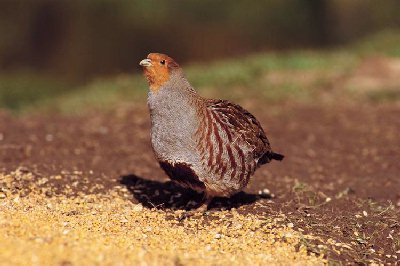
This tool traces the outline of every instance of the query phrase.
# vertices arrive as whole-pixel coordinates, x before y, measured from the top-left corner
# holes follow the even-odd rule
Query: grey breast
[[[158,160],[177,162],[184,162],[190,164],[196,164],[200,161],[193,135],[197,129],[198,125],[196,117],[196,110],[190,99],[190,92],[188,91],[177,89],[173,87],[168,87],[172,84],[167,84],[155,93],[149,91],[148,104],[150,110],[151,120],[151,138],[152,146]]]

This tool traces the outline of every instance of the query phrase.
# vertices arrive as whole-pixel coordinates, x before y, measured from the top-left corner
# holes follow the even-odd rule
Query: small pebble
[[[136,212],[141,212],[143,209],[143,205],[139,203],[140,204],[136,204],[133,208],[132,210]]]
[[[267,195],[271,194],[270,193],[270,190],[266,188],[265,187],[262,191],[262,194]]]
[[[332,199],[329,197],[327,197],[325,201],[328,202],[330,202]]]
[[[45,140],[48,142],[54,141],[53,140],[54,138],[52,134],[48,134],[45,136]]]
[[[258,193],[260,195],[264,197],[268,197],[273,198],[276,196],[273,193],[272,194],[268,188],[264,188],[263,190],[259,190]]]

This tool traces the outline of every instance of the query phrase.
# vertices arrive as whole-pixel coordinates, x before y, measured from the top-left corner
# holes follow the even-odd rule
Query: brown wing
[[[207,100],[205,103],[205,108],[200,108],[199,114],[200,120],[200,124],[197,133],[198,140],[197,142],[202,158],[203,165],[213,172],[216,178],[225,180],[224,184],[241,189],[246,184],[253,173],[266,153],[270,153],[271,151],[268,140],[262,128],[256,118],[247,111],[238,105],[222,100]]]
[[[239,146],[245,150],[252,150],[253,158],[256,160],[262,157],[266,153],[271,152],[270,144],[263,129],[258,121],[250,112],[238,105],[225,100],[209,100],[207,107],[217,114],[221,118],[221,122],[227,126],[235,143],[239,140]]]

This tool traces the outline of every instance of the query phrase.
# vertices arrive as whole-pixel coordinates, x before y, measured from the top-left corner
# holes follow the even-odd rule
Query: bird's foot
[[[192,211],[186,211],[180,215],[178,215],[180,216],[176,219],[180,222],[196,215],[196,212]]]
[[[207,209],[208,211],[208,205],[209,201],[206,201],[197,208],[192,210],[186,211],[182,214],[179,216],[177,220],[180,222],[188,218],[199,215],[200,216],[204,216],[208,215]]]

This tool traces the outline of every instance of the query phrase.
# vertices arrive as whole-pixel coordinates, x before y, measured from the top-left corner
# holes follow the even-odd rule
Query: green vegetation
[[[371,54],[375,53],[382,54],[392,57],[400,57],[400,32],[395,30],[386,30],[364,39],[353,47],[360,53],[367,54]]]
[[[355,69],[366,56],[380,54],[391,56],[400,55],[400,51],[397,44],[400,39],[400,33],[386,32],[372,37],[349,48],[332,51],[297,51],[285,53],[266,53],[250,55],[244,58],[235,58],[208,63],[185,65],[184,70],[191,83],[206,97],[217,97],[239,101],[245,98],[271,103],[278,103],[289,100],[294,101],[313,101],[324,95],[333,98],[343,95],[343,91],[338,93],[335,86],[336,81],[352,73]],[[66,113],[79,112],[87,107],[105,109],[121,102],[133,102],[137,100],[144,101],[147,94],[147,84],[141,74],[127,75],[121,75],[114,78],[106,78],[98,79],[86,85],[75,86],[69,85],[52,78],[23,73],[22,74],[0,75],[0,106],[19,112],[31,111],[32,109],[61,111]],[[362,99],[374,102],[396,100],[400,98],[398,88],[388,90],[370,91],[364,92]],[[361,93],[355,94],[349,89],[348,94],[358,98]]]
[[[53,98],[73,88],[66,83],[65,83],[56,79],[27,72],[20,73],[0,74],[0,107],[6,108],[14,110],[19,110],[36,104],[46,99]]]
[[[368,93],[367,95],[369,99],[370,100],[374,102],[390,102],[399,101],[400,99],[400,91],[397,87],[397,89],[388,89],[380,91],[376,91]]]

